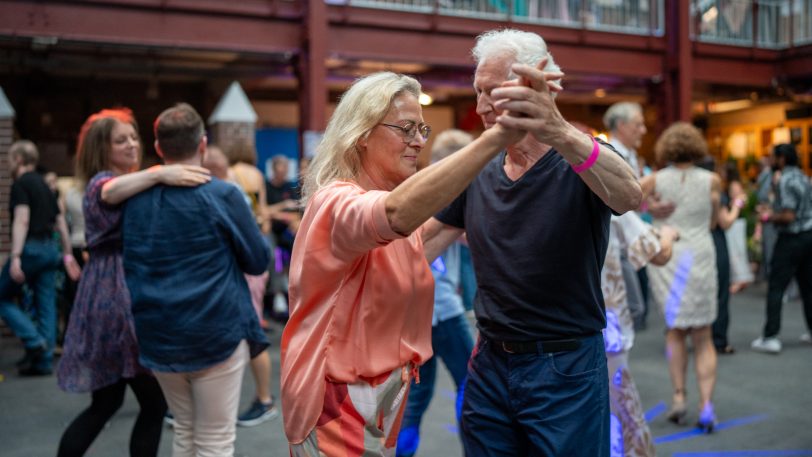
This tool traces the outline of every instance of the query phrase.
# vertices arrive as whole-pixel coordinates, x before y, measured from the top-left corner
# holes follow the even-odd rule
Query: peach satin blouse
[[[420,229],[405,238],[391,230],[385,212],[384,203],[387,191],[366,191],[354,182],[339,181],[331,184],[315,193],[308,204],[294,244],[290,270],[290,318],[283,332],[281,346],[281,391],[287,439],[294,444],[301,443],[315,426],[322,412],[326,382],[349,383],[375,378],[411,363],[418,366],[432,356],[431,327],[433,300],[433,278],[425,258]]]

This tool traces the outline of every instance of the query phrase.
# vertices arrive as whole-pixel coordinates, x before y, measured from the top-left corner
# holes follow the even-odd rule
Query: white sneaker
[[[812,344],[812,334],[809,333],[811,332],[805,332],[800,336],[799,340],[804,343]]]
[[[776,354],[780,353],[782,346],[781,341],[774,337],[765,338],[760,336],[751,343],[751,348],[756,351],[761,352]]]

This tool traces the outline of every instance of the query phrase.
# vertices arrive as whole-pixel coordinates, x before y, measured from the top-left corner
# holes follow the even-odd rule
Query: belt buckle
[[[511,354],[515,354],[515,352],[513,350],[509,349],[505,342],[503,341],[501,344],[503,351],[504,351]]]

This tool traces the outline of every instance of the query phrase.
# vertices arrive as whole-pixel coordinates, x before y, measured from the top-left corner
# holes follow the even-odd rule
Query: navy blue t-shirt
[[[611,210],[592,192],[557,151],[551,150],[516,181],[512,181],[503,170],[505,151],[491,161],[459,197],[436,216],[443,223],[466,230],[476,274],[478,289],[474,306],[480,331],[489,339],[512,341],[554,340],[592,335],[605,328],[605,315],[600,279],[608,241]]]

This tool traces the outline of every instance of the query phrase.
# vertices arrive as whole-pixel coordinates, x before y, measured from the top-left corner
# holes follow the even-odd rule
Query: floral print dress
[[[87,245],[90,255],[89,261],[84,267],[66,332],[62,356],[57,372],[59,387],[68,392],[91,392],[113,384],[124,378],[130,378],[151,372],[138,363],[138,348],[131,309],[130,295],[126,285],[122,260],[122,243],[121,224],[123,207],[108,205],[101,200],[101,190],[105,183],[116,176],[111,172],[101,172],[92,178],[87,186],[83,203],[83,211],[85,216]]]

